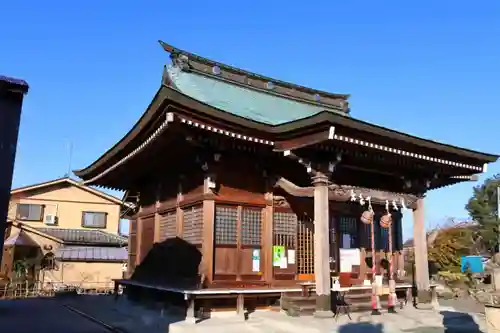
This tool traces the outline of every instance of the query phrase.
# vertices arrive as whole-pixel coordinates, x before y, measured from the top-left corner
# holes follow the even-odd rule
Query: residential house
[[[12,277],[16,261],[23,260],[30,266],[29,276],[34,280],[80,286],[98,283],[110,283],[113,278],[121,278],[124,266],[127,260],[127,238],[119,234],[120,211],[122,200],[68,178],[63,178],[52,181],[12,190],[9,208],[8,225],[0,274],[6,277]]]

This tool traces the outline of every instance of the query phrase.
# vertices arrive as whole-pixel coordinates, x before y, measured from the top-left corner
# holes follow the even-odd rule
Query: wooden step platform
[[[289,294],[283,294],[280,300],[281,307],[289,316],[304,316],[311,315],[314,313],[316,305],[316,299],[315,295],[305,296],[287,293]],[[367,289],[368,290],[357,290],[346,294],[345,297],[346,302],[350,305],[350,312],[356,312],[367,311],[371,310],[371,305],[372,291]],[[382,295],[380,298],[381,307],[387,309],[388,307],[388,295]],[[398,300],[396,307],[400,307],[404,304],[404,300]],[[335,313],[335,305],[332,303],[332,309]]]

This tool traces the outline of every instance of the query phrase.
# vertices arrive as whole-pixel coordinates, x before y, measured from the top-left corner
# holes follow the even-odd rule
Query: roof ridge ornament
[[[340,113],[343,115],[349,114],[350,110],[346,101],[351,95],[345,94],[333,93],[304,86],[276,79],[221,63],[177,48],[160,40],[159,43],[165,51],[169,53],[174,65],[184,70],[189,70],[194,73],[200,75],[218,79],[234,85],[250,87],[254,90],[269,93],[276,96],[322,107],[331,111]]]
[[[190,69],[189,62],[189,58],[187,55],[180,53],[172,53],[171,56],[172,64],[182,70],[188,70]]]

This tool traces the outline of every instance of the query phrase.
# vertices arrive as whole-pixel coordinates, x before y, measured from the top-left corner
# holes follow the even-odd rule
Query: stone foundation
[[[429,304],[432,303],[432,294],[430,290],[419,290],[418,293],[418,302],[421,303]]]

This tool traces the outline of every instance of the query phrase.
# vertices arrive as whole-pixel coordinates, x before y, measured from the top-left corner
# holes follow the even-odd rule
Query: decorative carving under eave
[[[350,201],[353,190],[357,195],[361,195],[364,197],[370,197],[372,202],[376,204],[386,204],[387,201],[398,201],[403,199],[409,208],[415,208],[415,206],[418,196],[409,194],[402,194],[353,186],[332,184],[328,186],[329,188],[329,200],[344,202]],[[278,178],[274,184],[274,187],[279,187],[281,188],[291,195],[301,197],[314,197],[314,187],[301,187],[284,178]]]
[[[305,167],[308,174],[315,175],[318,173],[326,174],[330,174],[334,172],[336,167],[342,160],[342,153],[337,153],[334,160],[327,163],[314,163],[314,164],[310,161],[301,157],[297,156],[291,149],[283,151],[284,156],[294,160],[300,164]]]
[[[273,196],[273,206],[276,207],[290,207],[290,206],[288,202],[285,197],[281,196],[275,196],[277,195]]]

